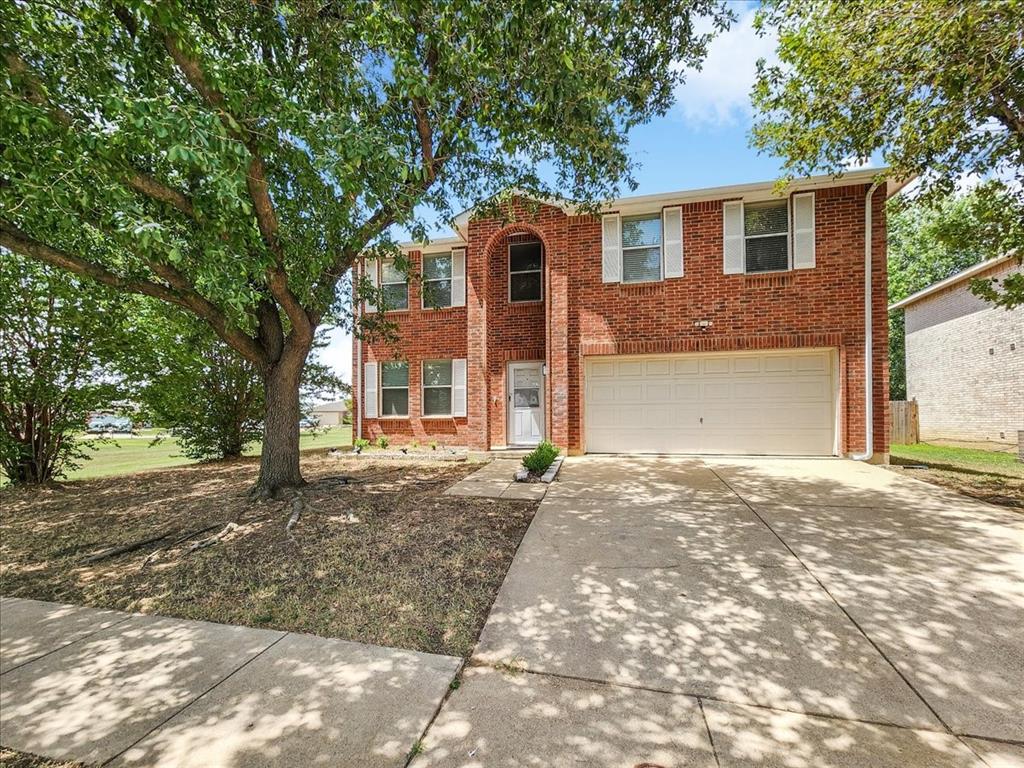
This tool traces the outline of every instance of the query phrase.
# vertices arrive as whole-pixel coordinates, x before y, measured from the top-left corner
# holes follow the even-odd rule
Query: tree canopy
[[[990,237],[985,234],[993,227],[1002,227],[1005,211],[1018,203],[998,182],[990,182],[963,194],[953,194],[929,201],[895,197],[888,204],[888,299],[891,304],[992,257]],[[890,391],[894,400],[906,399],[904,312],[898,310],[890,313],[889,334],[890,358]],[[986,281],[973,281],[972,290],[983,293],[991,285]],[[1004,285],[1013,283],[1007,278]]]
[[[704,56],[709,36],[695,30],[701,15],[721,29],[729,16],[716,0],[590,0],[541,4],[503,0],[290,1],[238,0],[71,0],[60,4],[15,0],[0,6],[0,46],[5,66],[0,124],[0,246],[129,292],[148,295],[191,311],[262,372],[268,387],[268,416],[261,479],[273,464],[289,464],[272,483],[298,483],[297,384],[317,326],[339,309],[337,284],[363,251],[388,245],[393,225],[423,235],[422,210],[449,213],[452,201],[483,199],[510,186],[587,203],[611,196],[632,171],[625,138],[629,128],[669,109],[674,88]],[[287,445],[268,450],[280,430],[288,431]],[[553,183],[544,183],[539,167],[552,169]]]
[[[752,133],[754,145],[782,156],[787,174],[840,173],[851,163],[880,155],[898,178],[921,177],[921,198],[939,204],[968,177],[998,177],[1007,180],[1017,203],[999,211],[1001,222],[990,219],[986,230],[990,257],[1016,249],[1024,254],[1024,228],[1021,221],[1024,173],[1024,0],[949,3],[944,0],[867,0],[853,3],[842,0],[766,0],[757,18],[761,30],[777,29],[779,65],[759,64],[759,77],[752,94],[759,116]],[[1010,285],[992,297],[1010,305],[1024,301],[1024,285]]]

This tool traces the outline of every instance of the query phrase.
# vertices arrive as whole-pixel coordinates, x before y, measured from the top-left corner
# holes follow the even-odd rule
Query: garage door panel
[[[700,384],[696,381],[692,382],[678,382],[673,386],[674,401],[682,403],[694,401],[698,401],[700,396]]]
[[[707,358],[702,361],[702,371],[706,374],[727,374],[731,372],[730,359],[722,357],[720,358]]]
[[[629,358],[599,358],[586,361],[585,403],[587,451],[595,452],[635,451],[639,452],[830,455],[834,447],[834,389],[831,352],[816,351],[725,354],[657,355]]]
[[[733,359],[733,373],[759,373],[761,370],[761,358],[757,357],[741,357]]]
[[[678,359],[674,361],[674,374],[677,376],[697,376],[700,372],[700,361],[697,359]]]
[[[673,388],[671,382],[667,381],[658,381],[660,382],[651,383],[646,386],[646,391],[645,396],[648,401],[663,402],[671,402],[673,399],[672,392]]]

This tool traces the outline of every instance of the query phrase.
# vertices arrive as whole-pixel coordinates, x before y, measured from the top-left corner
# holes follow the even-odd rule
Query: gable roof
[[[739,199],[748,202],[777,199],[776,180],[749,183],[618,198],[601,204],[600,210],[631,214],[654,212],[664,207],[708,200]],[[794,179],[787,184],[786,193],[870,183],[880,178],[884,180],[887,199],[901,190],[910,180],[896,180],[889,173],[888,167],[850,171],[838,176],[828,174]],[[455,236],[432,239],[429,243],[407,242],[400,244],[404,250],[420,250],[424,252],[438,252],[465,245],[468,240],[468,224],[473,215],[483,204],[478,204],[457,214],[452,221]],[[541,204],[559,208],[568,215],[578,215],[579,208],[565,199],[542,198],[522,190],[510,189],[510,193]]]
[[[776,180],[757,182],[618,198],[606,202],[600,206],[601,210],[625,213],[641,213],[654,211],[663,207],[706,200],[727,199],[741,199],[748,202],[778,197],[775,190]],[[886,193],[887,198],[893,196],[910,181],[898,181],[890,176],[888,167],[849,171],[838,177],[830,174],[794,179],[787,184],[786,192],[810,191],[815,189],[865,184],[880,178],[885,179]],[[512,189],[511,193],[542,204],[559,208],[568,215],[578,215],[579,208],[565,199],[546,199]],[[469,221],[480,206],[476,205],[465,210],[455,216],[452,223],[455,230],[463,241],[467,238]]]
[[[1016,257],[1015,253],[1011,252],[982,262],[931,285],[889,306],[889,311],[905,308],[933,294],[975,277],[991,268]]]

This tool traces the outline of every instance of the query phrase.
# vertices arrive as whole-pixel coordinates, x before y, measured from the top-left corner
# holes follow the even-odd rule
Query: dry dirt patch
[[[422,651],[468,656],[513,556],[537,507],[535,502],[443,496],[442,491],[479,467],[465,464],[393,462],[306,456],[302,468],[309,485],[303,492],[304,509],[289,533],[285,529],[294,509],[290,500],[253,502],[246,497],[258,469],[254,461],[198,466],[30,489],[0,491],[0,583],[4,595],[315,634]],[[166,533],[165,540],[94,562],[88,556]],[[192,543],[222,531],[229,522],[237,525],[213,545],[189,552]],[[162,550],[184,534],[207,527],[210,531]]]

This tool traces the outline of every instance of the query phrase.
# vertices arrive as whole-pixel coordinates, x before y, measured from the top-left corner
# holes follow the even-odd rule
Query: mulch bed
[[[302,469],[308,482],[298,520],[286,531],[295,509],[291,500],[255,502],[246,497],[258,470],[254,460],[177,468],[135,475],[0,491],[0,589],[6,595],[297,632],[468,657],[514,554],[536,509],[537,502],[443,496],[443,490],[477,469],[477,465],[445,462],[378,461],[305,455]],[[167,533],[164,540],[90,562],[88,557]],[[195,542],[224,531],[227,523],[236,524],[212,545],[190,551]],[[209,531],[160,550],[188,533],[205,528]]]

